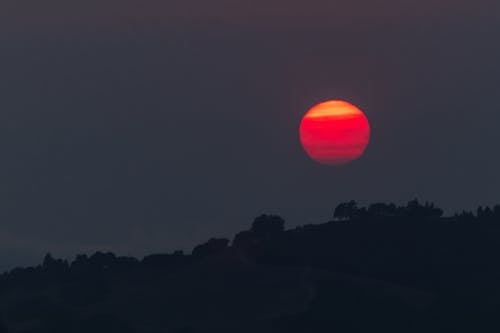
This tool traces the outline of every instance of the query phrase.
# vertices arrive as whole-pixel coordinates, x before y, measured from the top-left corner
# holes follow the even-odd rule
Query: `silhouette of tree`
[[[88,260],[88,256],[85,254],[79,254],[81,255],[77,255],[75,259],[70,265],[71,269],[73,270],[82,271],[87,269],[89,264]]]
[[[406,214],[408,217],[429,218],[440,218],[443,214],[443,210],[434,206],[434,204],[426,202],[425,205],[421,205],[417,199],[409,201],[406,207]]]
[[[434,203],[425,202],[424,208],[425,216],[427,217],[438,218],[442,217],[443,213],[444,213],[442,209],[435,206]]]
[[[285,221],[280,216],[274,215],[265,215],[265,214],[256,218],[253,223],[251,227],[252,232],[259,237],[272,237],[280,234],[284,231],[284,227]]]
[[[484,217],[488,219],[493,217],[493,212],[490,207],[487,206],[484,210]]]
[[[493,209],[493,213],[494,217],[499,218],[500,218],[500,205],[496,204],[498,205],[495,205]]]
[[[334,214],[334,219],[338,219],[343,220],[351,219],[357,216],[359,212],[358,205],[357,207],[357,202],[353,200],[350,201],[345,203],[343,203],[339,204],[335,209]]]
[[[482,207],[484,206],[479,206],[476,211],[476,215],[477,219],[482,220],[490,220],[496,217],[500,217],[500,206],[498,205],[497,205],[493,207],[493,209],[488,206]]]
[[[93,270],[104,270],[112,268],[116,263],[116,255],[110,252],[106,253],[101,252],[97,252],[91,256],[88,261]]]
[[[371,204],[368,208],[367,212],[369,216],[380,217],[396,216],[398,214],[396,205],[392,204],[378,203],[374,203],[376,204]]]
[[[146,268],[151,269],[161,270],[168,271],[184,266],[189,262],[189,257],[184,255],[183,251],[176,251],[171,254],[160,254],[150,255],[143,258],[141,265]]]
[[[474,215],[472,212],[463,210],[461,213],[457,214],[454,215],[454,219],[458,221],[466,221],[466,222],[474,220]]]
[[[212,238],[207,242],[203,244],[197,246],[193,249],[192,254],[193,256],[198,257],[205,257],[214,255],[222,252],[226,250],[230,241],[227,239],[222,239]]]
[[[476,215],[479,218],[483,218],[484,216],[484,210],[482,206],[480,206],[477,208]]]
[[[115,259],[115,262],[113,266],[114,269],[124,270],[137,268],[139,264],[139,260],[133,257],[124,256],[120,256]]]
[[[424,215],[423,212],[423,207],[416,198],[413,200],[409,201],[406,207],[406,212],[407,216],[412,217],[420,217]]]
[[[246,248],[252,245],[255,241],[255,236],[253,232],[249,230],[245,230],[247,231],[242,231],[236,234],[233,240],[232,245],[233,247],[238,248]]]
[[[59,275],[64,273],[68,271],[69,269],[69,265],[67,261],[66,260],[58,259],[54,259],[50,253],[48,253],[44,258],[42,266],[43,270],[51,274],[55,275]]]
[[[284,233],[284,225],[285,223],[284,219],[276,215],[266,215],[264,214],[254,219],[250,230],[240,232],[236,234],[232,243],[233,248],[237,249],[246,255],[253,256],[257,247],[261,244],[278,237]]]

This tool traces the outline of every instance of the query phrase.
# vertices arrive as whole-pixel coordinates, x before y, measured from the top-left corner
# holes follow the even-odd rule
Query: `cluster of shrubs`
[[[334,211],[334,218],[340,220],[354,219],[359,218],[382,217],[404,217],[427,218],[440,218],[443,214],[443,210],[437,207],[432,203],[426,202],[425,204],[421,204],[417,199],[414,199],[405,206],[398,206],[392,203],[388,204],[384,203],[376,203],[372,204],[367,207],[358,207],[357,201],[351,201],[339,204]]]

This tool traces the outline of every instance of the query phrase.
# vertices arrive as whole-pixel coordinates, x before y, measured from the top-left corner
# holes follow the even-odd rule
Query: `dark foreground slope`
[[[284,231],[282,219],[271,216],[260,216],[250,229],[237,235],[231,246],[224,240],[212,240],[196,248],[191,255],[175,254],[150,256],[140,260],[99,253],[90,257],[80,256],[70,264],[47,256],[42,266],[15,270],[0,277],[0,312],[2,316],[1,332],[121,332],[177,332],[434,332],[498,332],[500,327],[500,218],[494,214],[478,217],[468,215],[452,218],[442,218],[434,216],[370,215],[365,214],[338,221]]]

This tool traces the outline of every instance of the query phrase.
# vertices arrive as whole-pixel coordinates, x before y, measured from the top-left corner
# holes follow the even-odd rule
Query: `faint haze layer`
[[[385,1],[247,1],[94,1],[72,3],[65,1],[3,1],[0,5],[0,148],[0,253],[10,253],[16,262],[37,262],[47,250],[58,256],[102,249],[137,255],[157,251],[188,248],[212,236],[229,236],[261,212],[281,213],[291,225],[328,221],[336,204],[344,200],[405,202],[415,197],[436,202],[450,211],[498,202],[500,158],[495,154],[500,137],[499,124],[500,50],[500,4],[495,1]],[[372,128],[371,142],[363,158],[347,166],[332,168],[315,164],[301,151],[297,130],[302,116],[314,103],[338,98],[353,102],[366,113]]]

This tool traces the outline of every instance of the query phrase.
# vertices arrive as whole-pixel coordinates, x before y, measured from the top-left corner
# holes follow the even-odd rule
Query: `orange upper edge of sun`
[[[299,130],[300,140],[303,147],[309,157],[319,163],[327,165],[339,165],[348,163],[360,158],[363,154],[370,140],[370,126],[368,120],[362,111],[351,103],[340,100],[331,100],[316,105],[310,109],[304,116],[301,122]]]

